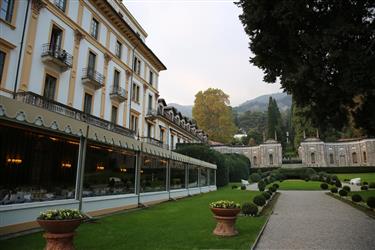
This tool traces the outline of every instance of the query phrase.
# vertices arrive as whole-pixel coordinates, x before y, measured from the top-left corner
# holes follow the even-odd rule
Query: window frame
[[[83,101],[83,106],[82,111],[87,114],[91,114],[90,115],[92,114],[93,102],[93,95],[87,92],[84,92]],[[86,96],[90,96],[91,100],[90,104],[90,108],[89,112],[87,112],[86,107]]]
[[[97,40],[99,40],[99,34],[100,24],[98,20],[94,17],[91,19],[90,28],[90,35],[93,37]],[[92,24],[96,24],[96,26],[94,29],[94,25]],[[94,32],[95,29],[95,34]]]
[[[16,16],[15,16],[17,4],[18,1],[14,0],[9,0],[6,12],[5,13],[5,17],[1,17],[2,11],[3,0],[1,2],[0,17],[0,19],[6,23],[12,25],[16,24],[15,23]],[[10,6],[9,3],[12,3]],[[10,8],[11,5],[11,10]]]
[[[119,58],[121,59],[122,57],[122,43],[118,40],[117,39],[115,46],[115,55]]]

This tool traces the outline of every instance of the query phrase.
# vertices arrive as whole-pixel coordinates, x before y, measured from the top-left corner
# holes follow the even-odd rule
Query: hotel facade
[[[34,221],[40,211],[58,208],[77,208],[94,215],[102,214],[150,203],[216,190],[216,165],[185,156],[172,151],[178,143],[206,143],[208,139],[206,134],[174,108],[167,105],[164,99],[159,98],[159,73],[167,68],[145,43],[147,34],[123,4],[116,0],[31,0],[25,1],[1,0],[0,31],[0,230],[0,235],[35,227]]]

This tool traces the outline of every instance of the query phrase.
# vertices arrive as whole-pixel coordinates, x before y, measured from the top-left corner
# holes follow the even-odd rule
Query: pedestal
[[[50,233],[46,233],[42,236],[46,239],[46,245],[45,250],[74,250],[73,240],[75,232],[72,233],[66,233],[58,234]]]
[[[235,223],[237,218],[236,216],[232,217],[226,217],[218,216],[214,216],[217,221],[217,223],[216,227],[213,232],[215,235],[222,236],[234,236],[238,234],[238,232],[235,228]]]

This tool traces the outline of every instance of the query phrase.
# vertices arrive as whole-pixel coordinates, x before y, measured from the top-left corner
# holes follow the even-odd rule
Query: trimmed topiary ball
[[[279,188],[279,184],[275,183],[271,186],[273,187],[277,190]]]
[[[321,183],[320,187],[322,188],[320,189],[327,190],[328,188],[328,184],[326,183]]]
[[[337,193],[338,191],[337,187],[333,187],[330,189],[331,193]]]
[[[346,190],[342,189],[339,191],[339,195],[342,197],[347,196],[348,192]]]
[[[366,203],[369,207],[374,209],[375,207],[375,196],[370,197],[368,198]]]
[[[361,186],[361,190],[368,190],[368,186],[364,185],[365,186]]]
[[[241,186],[241,190],[246,190],[246,186],[242,185],[244,186]]]
[[[362,201],[362,197],[358,194],[355,194],[351,196],[353,202],[361,202]]]
[[[305,178],[305,180],[307,183],[310,179],[309,178]]]
[[[264,191],[266,187],[266,183],[262,180],[261,179],[258,183],[258,187],[259,191],[263,192]]]
[[[339,188],[343,186],[342,185],[341,181],[337,179],[335,183],[335,186]]]
[[[375,182],[370,182],[369,184],[369,188],[375,188]]]
[[[271,196],[272,196],[273,192],[269,190],[266,190],[268,191],[264,191],[266,192]]]
[[[361,184],[364,185],[368,185],[368,182],[365,181]]]
[[[232,185],[232,189],[237,189],[239,187],[236,185]]]
[[[269,191],[273,192],[272,193],[276,192],[276,188],[274,186],[270,186],[269,189]]]
[[[263,192],[262,195],[266,198],[264,199],[268,200],[272,197],[271,196],[268,192]]]
[[[345,185],[345,187],[344,185],[342,189],[348,192],[352,191],[351,190],[351,188],[350,187]]]
[[[266,198],[262,195],[258,195],[254,197],[253,200],[254,204],[256,204],[258,206],[264,206],[266,202]]]
[[[242,208],[242,213],[245,215],[249,215],[253,216],[257,215],[258,211],[258,207],[252,203],[248,202],[244,202],[246,203],[243,203]]]

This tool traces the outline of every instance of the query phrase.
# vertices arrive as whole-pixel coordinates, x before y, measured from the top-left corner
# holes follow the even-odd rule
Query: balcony
[[[154,138],[148,137],[140,137],[141,141],[157,146],[164,149],[169,149],[169,146],[166,144],[165,144],[161,141]]]
[[[147,113],[146,114],[145,118],[149,120],[153,120],[156,119],[157,115],[158,117],[158,111],[155,109],[148,109]]]
[[[114,87],[113,85],[110,93],[110,97],[111,99],[120,103],[125,101],[127,98],[127,91],[121,87],[115,85]]]
[[[41,56],[42,58],[42,62],[51,66],[52,66],[57,69],[61,72],[65,72],[67,70],[72,67],[73,56],[68,53],[64,50],[60,48],[48,43],[49,44],[44,44],[42,48],[42,52]]]
[[[128,129],[118,125],[89,114],[85,113],[81,111],[53,100],[47,99],[44,97],[34,93],[30,92],[21,92],[17,94],[17,100],[56,113],[78,120],[94,126],[102,128],[119,134],[133,138],[135,137],[134,131]]]
[[[95,70],[90,68],[85,68],[83,69],[82,80],[82,84],[90,88],[95,90],[99,89],[103,86],[104,82],[104,75],[101,74]]]

